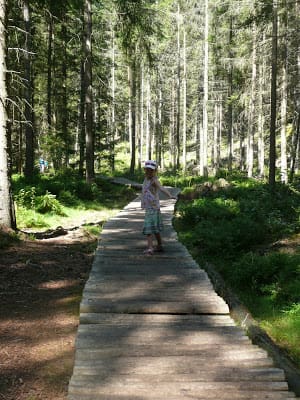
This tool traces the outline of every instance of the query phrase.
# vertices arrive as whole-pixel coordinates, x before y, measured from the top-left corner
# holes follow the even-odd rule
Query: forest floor
[[[0,252],[0,271],[1,275],[0,292],[0,400],[66,400],[68,383],[72,373],[74,354],[74,345],[79,319],[79,306],[83,287],[89,274],[97,241],[96,237],[79,228],[71,231],[66,234],[55,238],[39,240],[30,240],[26,239]]]

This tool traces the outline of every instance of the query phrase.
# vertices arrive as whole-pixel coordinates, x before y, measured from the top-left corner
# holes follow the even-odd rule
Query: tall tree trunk
[[[130,66],[128,66],[127,69],[128,87],[129,94],[128,113],[128,133],[129,145],[130,153],[132,149],[132,108],[131,90],[131,73]],[[131,153],[130,154],[131,157]]]
[[[265,65],[263,60],[259,67],[259,85],[260,89],[259,94],[259,99],[258,122],[258,173],[260,177],[264,177],[265,174],[264,169],[265,147],[264,129],[265,119],[263,106],[264,102],[263,93],[265,85]]]
[[[115,168],[115,142],[117,135],[116,115],[115,108],[115,85],[116,87],[115,78],[115,51],[116,53],[115,44],[115,35],[113,27],[111,28],[112,42],[112,50],[111,48],[112,53],[111,62],[112,62],[111,71],[111,95],[112,99],[111,112],[111,120],[110,129],[111,133],[110,144],[111,142],[110,149],[110,163],[112,172],[114,172]]]
[[[62,22],[62,43],[63,49],[62,72],[62,110],[60,110],[61,114],[61,127],[62,133],[61,133],[64,143],[64,163],[65,167],[69,167],[70,145],[70,140],[68,132],[68,112],[67,79],[67,30],[65,17],[64,15]]]
[[[233,150],[233,108],[232,104],[233,82],[233,77],[232,52],[231,47],[232,49],[233,29],[233,20],[230,16],[229,39],[229,55],[230,61],[228,75],[228,95],[227,118],[228,141],[228,170],[230,171],[232,170]]]
[[[218,126],[219,108],[218,101],[215,101],[214,108],[214,113],[213,132],[213,136],[212,155],[212,161],[213,173],[216,174],[217,170],[217,166],[218,138],[219,135]]]
[[[8,159],[8,150],[7,127],[7,121],[6,102],[7,98],[6,77],[6,31],[5,27],[6,13],[6,0],[0,0],[0,227],[4,226],[9,228],[16,229],[16,223],[14,209],[14,204],[12,198]]]
[[[271,108],[270,131],[270,140],[269,163],[269,184],[272,188],[275,186],[276,176],[276,122],[277,100],[277,96],[276,92],[277,88],[277,59],[278,23],[277,0],[273,0],[273,16],[272,39],[272,62],[271,85]]]
[[[178,2],[177,21],[177,87],[176,85],[177,93],[176,126],[176,166],[178,170],[180,166],[180,129],[181,109],[181,56],[180,33],[180,26],[181,28],[180,20],[181,16],[180,11],[180,6]]]
[[[286,1],[284,1],[285,6],[285,10],[283,10],[282,21],[282,27],[283,49],[283,53],[282,74],[281,97],[281,155],[280,153],[281,162],[280,166],[281,172],[281,180],[284,184],[288,182],[287,165],[287,141],[286,137],[287,121],[287,111],[288,89],[288,82],[287,84],[288,76],[288,62],[287,39],[287,28],[288,30],[287,16]]]
[[[182,162],[183,166],[182,167],[184,172],[186,171],[187,155],[187,71],[186,50],[186,31],[184,27],[183,30],[183,78],[182,82],[183,86],[183,121],[182,132],[183,130],[182,148],[183,152],[182,153],[183,157]]]
[[[140,73],[140,96],[139,94],[140,100],[139,104],[140,110],[140,152],[141,166],[144,160],[144,91],[145,93],[144,86],[144,70],[142,65],[141,64]]]
[[[52,71],[53,65],[52,61],[53,51],[53,16],[50,11],[49,13],[48,32],[48,43],[47,60],[48,58],[47,67],[47,117],[48,129],[49,133],[51,131],[52,123]]]
[[[80,76],[80,82],[81,86],[80,91],[79,117],[78,132],[79,154],[79,173],[82,178],[84,175],[85,148],[85,92],[84,69],[84,61],[83,57],[81,61]],[[84,49],[84,46],[81,47]],[[82,43],[83,45],[83,40]]]
[[[23,7],[23,13],[25,29],[25,50],[24,55],[25,59],[25,63],[24,67],[25,71],[25,118],[26,119],[25,134],[26,149],[25,154],[25,167],[24,172],[26,177],[30,177],[33,175],[34,167],[34,129],[33,106],[33,93],[32,70],[31,55],[32,49],[31,42],[32,44],[31,35],[31,28],[30,9],[28,0],[24,0]]]
[[[151,98],[150,81],[150,77],[148,77],[146,87],[146,158],[151,160],[152,156],[151,136],[150,122],[151,112]]]
[[[175,94],[176,90],[175,85],[176,85],[174,80],[172,80],[171,97],[171,108],[170,129],[170,141],[169,139],[170,147],[170,159],[171,163],[170,163],[173,168],[175,168],[176,164],[176,145],[175,141],[176,123],[176,96]]]
[[[220,98],[219,107],[219,132],[218,136],[217,155],[217,170],[219,170],[221,162],[221,145],[222,141],[223,125],[223,107],[222,98]]]
[[[136,157],[136,60],[136,56],[135,54],[131,56],[131,61],[129,67],[129,93],[130,105],[131,119],[130,117],[131,125],[131,130],[130,128],[131,136],[131,154],[130,173],[133,174],[135,169]]]
[[[203,99],[203,142],[202,157],[203,161],[202,162],[202,166],[203,170],[200,171],[201,175],[208,176],[207,163],[207,158],[208,136],[208,90],[209,90],[208,86],[209,82],[208,83],[209,65],[209,46],[208,42],[209,38],[209,13],[208,0],[205,0],[205,17],[204,40],[204,71],[203,86],[204,90]]]
[[[94,142],[93,109],[93,100],[92,77],[92,13],[91,9],[92,5],[92,0],[84,0],[84,37],[85,35],[84,48],[85,59],[84,68],[85,96],[85,127],[86,149],[86,179],[87,183],[91,183],[94,179],[95,175],[94,166]]]
[[[295,136],[293,149],[292,154],[292,158],[290,176],[290,181],[293,182],[295,172],[296,160],[299,149],[300,128],[300,113],[298,113],[298,115],[296,125],[296,132]]]
[[[257,60],[256,59],[256,49],[257,43],[256,38],[257,34],[256,29],[256,25],[254,22],[252,32],[253,41],[252,52],[252,70],[251,85],[250,102],[249,107],[248,130],[248,135],[247,158],[247,172],[249,178],[253,176],[254,152],[254,135],[255,131],[254,118],[255,105],[256,85],[257,66],[256,65]]]

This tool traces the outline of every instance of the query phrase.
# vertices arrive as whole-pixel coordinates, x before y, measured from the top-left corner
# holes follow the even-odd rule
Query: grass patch
[[[112,184],[106,180],[98,178],[90,185],[85,182],[77,173],[72,170],[66,170],[54,175],[37,175],[28,180],[21,176],[16,174],[13,178],[13,189],[16,208],[17,225],[19,229],[30,228],[41,229],[46,229],[51,227],[64,226],[73,220],[76,221],[90,219],[91,212],[95,211],[97,220],[106,219],[122,208],[135,197],[135,191],[130,188]]]
[[[183,179],[183,187],[181,197],[177,204],[174,224],[180,239],[195,256],[200,265],[205,262],[211,262],[221,274],[226,282],[239,296],[262,326],[279,345],[286,349],[300,367],[299,353],[300,325],[299,305],[300,301],[300,242],[299,237],[300,195],[298,188],[279,184],[272,191],[266,183],[236,175],[223,184],[217,179],[207,181]]]

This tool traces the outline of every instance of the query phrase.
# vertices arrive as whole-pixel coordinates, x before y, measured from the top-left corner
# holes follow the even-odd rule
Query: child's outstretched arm
[[[165,187],[161,185],[160,181],[157,179],[156,178],[155,183],[159,190],[165,194],[170,198],[174,198],[176,197],[172,195]]]

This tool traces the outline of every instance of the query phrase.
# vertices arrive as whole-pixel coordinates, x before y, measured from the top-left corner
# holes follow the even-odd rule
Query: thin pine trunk
[[[92,4],[92,0],[84,0],[84,18],[85,24],[84,33],[85,37],[84,44],[84,52],[85,56],[84,71],[85,93],[85,132],[86,154],[86,179],[87,183],[91,183],[95,179],[94,162],[94,134],[93,111],[93,100],[92,77],[92,10],[91,12]]]
[[[49,12],[48,34],[48,45],[47,60],[48,58],[47,67],[47,117],[48,129],[49,133],[51,131],[52,121],[52,70],[53,66],[52,62],[53,52],[53,17],[51,13]]]
[[[204,37],[204,77],[203,86],[204,90],[203,103],[203,137],[202,156],[201,154],[202,160],[202,168],[201,175],[207,176],[208,172],[207,167],[207,158],[208,136],[208,91],[209,89],[208,84],[209,54],[208,36],[209,34],[209,15],[208,0],[205,0],[205,25],[204,32],[205,30]]]
[[[150,125],[151,105],[151,100],[150,95],[151,97],[150,90],[150,79],[149,77],[147,81],[146,92],[146,157],[147,159],[151,159],[152,150],[151,149],[151,140]]]
[[[186,32],[184,28],[183,35],[183,78],[182,82],[183,86],[183,125],[182,129],[183,133],[182,147],[183,153],[182,151],[183,160],[182,158],[183,169],[184,173],[186,171],[187,155],[187,71],[186,50]]]
[[[264,133],[264,127],[265,119],[264,114],[263,103],[264,99],[263,96],[265,77],[264,78],[265,71],[265,67],[264,63],[262,63],[259,68],[259,84],[260,90],[259,94],[258,129],[258,173],[260,177],[264,177],[264,167],[265,149],[264,140],[265,142]]]
[[[140,76],[140,104],[139,102],[140,110],[140,151],[141,165],[144,160],[144,90],[145,92],[144,85],[144,70],[142,66],[141,65]]]
[[[33,106],[33,92],[32,69],[31,50],[32,52],[31,23],[31,19],[29,2],[28,0],[24,0],[23,9],[23,13],[25,28],[25,49],[24,53],[25,63],[24,67],[25,73],[25,117],[26,121],[25,130],[25,140],[26,144],[25,157],[25,166],[24,173],[26,177],[30,177],[33,175],[34,167],[34,129]]]
[[[135,59],[136,55],[134,54],[129,67],[129,87],[130,91],[129,95],[130,99],[130,103],[131,125],[131,152],[130,173],[132,174],[134,173],[136,161],[136,63]]]
[[[14,209],[14,204],[12,199],[11,184],[9,172],[8,153],[9,146],[8,141],[7,122],[7,116],[6,103],[7,99],[6,76],[6,31],[4,22],[6,18],[6,3],[4,0],[0,0],[0,189],[1,193],[0,198],[0,225],[10,228],[16,229],[16,223]]]
[[[110,164],[112,172],[114,172],[115,168],[115,142],[117,134],[116,122],[115,103],[115,85],[116,87],[115,80],[115,41],[114,30],[112,27],[111,31],[112,37],[112,53],[111,80],[111,96],[112,98],[111,103],[112,101],[111,110],[111,122],[110,129],[111,133],[110,144]]]
[[[84,70],[84,62],[83,58],[81,62],[80,77],[80,81],[81,87],[80,94],[79,115],[78,132],[79,154],[79,173],[82,178],[84,176],[84,172],[85,150],[85,93]]]
[[[277,92],[276,94],[277,86],[277,47],[278,35],[277,31],[278,29],[278,25],[277,0],[273,0],[273,16],[272,39],[272,61],[271,84],[271,108],[270,131],[270,140],[269,163],[269,185],[274,188],[276,180],[275,174],[276,176],[276,121],[277,99]]]
[[[257,47],[256,38],[256,25],[254,24],[252,32],[253,32],[252,63],[252,70],[251,87],[250,102],[249,107],[248,130],[248,137],[247,156],[247,160],[248,178],[253,176],[254,152],[254,134],[255,130],[254,123],[255,101],[257,68],[256,65],[256,45]]]
[[[67,29],[66,22],[64,17],[62,24],[62,42],[63,50],[62,48],[63,54],[62,67],[62,110],[60,110],[61,114],[61,118],[62,136],[64,143],[64,164],[67,168],[69,166],[70,148],[69,142],[70,142],[68,135],[68,106],[67,83]]]
[[[286,137],[287,123],[287,109],[288,87],[287,81],[288,79],[288,60],[287,37],[287,10],[286,10],[282,18],[283,20],[282,26],[283,34],[283,62],[282,69],[281,102],[281,163],[280,167],[281,171],[281,180],[284,184],[288,182],[287,165],[287,141]],[[285,9],[286,7],[286,0],[285,2]]]
[[[178,169],[180,165],[180,130],[181,108],[181,56],[180,33],[180,26],[181,28],[180,20],[181,16],[180,11],[180,6],[178,2],[177,21],[177,88],[176,86],[177,92],[177,102],[176,125],[176,156],[177,154],[176,160],[176,164],[175,164],[177,168]]]
[[[230,62],[228,76],[228,100],[229,102],[227,110],[227,119],[228,141],[228,170],[230,171],[232,170],[233,152],[233,108],[232,104],[233,82],[233,72],[232,59],[233,57],[231,47],[232,47],[233,31],[233,20],[231,16],[230,20],[229,35],[229,50],[230,48],[229,54]]]

